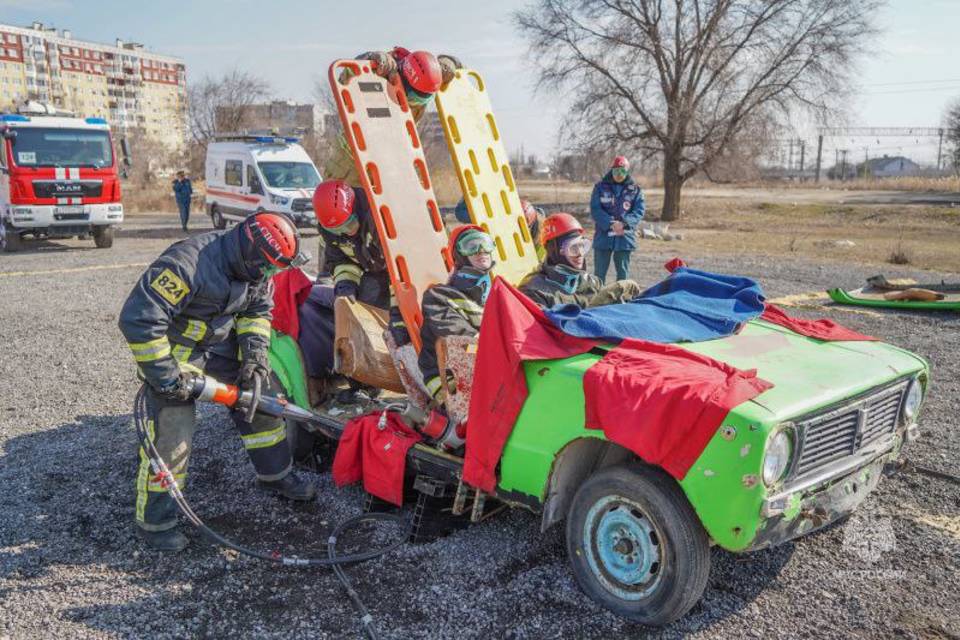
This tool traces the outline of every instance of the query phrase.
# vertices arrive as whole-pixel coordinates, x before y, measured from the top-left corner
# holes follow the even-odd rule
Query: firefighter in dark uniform
[[[575,304],[584,308],[629,301],[641,293],[639,285],[631,280],[621,280],[605,287],[598,277],[586,272],[586,255],[590,247],[584,235],[583,227],[575,217],[568,213],[559,212],[548,216],[542,223],[541,241],[546,250],[546,258],[537,270],[526,277],[519,286],[519,290],[545,309],[560,304]]]
[[[284,215],[259,211],[229,231],[205,233],[173,244],[147,269],[129,295],[121,311],[118,323],[147,386],[148,433],[179,483],[184,484],[196,424],[194,401],[188,397],[187,381],[201,372],[225,382],[236,382],[245,390],[260,385],[266,394],[274,390],[267,354],[271,336],[272,274],[302,262],[297,229]],[[248,422],[241,411],[234,410],[231,415],[256,472],[260,487],[294,500],[311,500],[316,489],[292,472],[290,448],[285,438],[285,424],[279,419],[258,415]],[[163,551],[181,551],[188,539],[177,529],[177,507],[160,481],[152,476],[147,457],[141,449],[136,485],[135,520],[148,545]]]
[[[331,374],[333,365],[334,321],[332,302],[337,297],[346,297],[390,312],[388,330],[398,346],[409,343],[410,338],[396,302],[380,241],[365,193],[362,189],[351,187],[343,180],[329,180],[318,185],[313,197],[314,209],[325,250],[324,271],[332,274],[333,290],[331,296],[328,285],[315,285],[306,301],[300,308],[300,342],[308,374],[313,378],[320,378]]]
[[[494,265],[493,256],[495,245],[493,238],[477,225],[471,224],[457,227],[451,233],[449,239],[449,250],[454,259],[454,270],[446,283],[431,286],[424,293],[422,299],[423,324],[421,328],[422,345],[418,360],[426,388],[438,406],[442,382],[440,374],[435,342],[440,338],[450,336],[478,336],[482,318],[484,305],[491,289],[492,283],[490,271]]]

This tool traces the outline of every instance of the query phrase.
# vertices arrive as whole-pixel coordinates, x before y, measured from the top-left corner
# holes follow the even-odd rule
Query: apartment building
[[[182,150],[186,143],[186,72],[182,59],[147,52],[142,45],[117,40],[114,46],[74,39],[69,30],[59,31],[36,22],[27,28],[0,23],[0,111],[13,111],[26,100],[36,100],[74,111],[78,115],[104,117],[117,133],[135,138],[143,136],[155,139],[173,150]]]

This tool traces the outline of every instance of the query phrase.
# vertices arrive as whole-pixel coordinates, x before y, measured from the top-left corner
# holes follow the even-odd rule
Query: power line
[[[863,94],[872,96],[877,95],[904,94],[908,93],[931,92],[960,92],[960,86],[953,86],[951,87],[929,88],[908,89],[874,92],[867,92]]]
[[[904,85],[927,84],[937,84],[947,82],[960,82],[960,78],[954,78],[950,79],[926,80],[879,83],[867,83],[861,86],[897,86]]]

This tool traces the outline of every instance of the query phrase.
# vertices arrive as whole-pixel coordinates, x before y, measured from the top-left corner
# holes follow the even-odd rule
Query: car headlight
[[[922,386],[918,378],[914,378],[911,382],[909,386],[903,402],[902,414],[904,422],[911,422],[916,416],[922,401],[923,392],[922,391]]]
[[[762,479],[765,485],[771,486],[781,480],[789,466],[793,445],[793,441],[789,431],[782,429],[772,435],[768,441],[763,461],[762,472]]]
[[[270,199],[272,204],[284,206],[289,202],[289,198],[278,196],[271,194]]]

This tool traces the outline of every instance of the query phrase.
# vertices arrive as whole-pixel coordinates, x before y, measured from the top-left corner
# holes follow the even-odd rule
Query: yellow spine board
[[[399,307],[415,347],[419,352],[422,315],[420,303],[423,292],[429,285],[446,281],[452,262],[447,250],[447,236],[434,193],[416,126],[399,79],[389,82],[372,72],[369,60],[337,60],[330,66],[329,79],[345,134],[351,148],[360,179],[369,201]]]
[[[496,272],[515,285],[538,265],[538,261],[534,245],[523,215],[514,179],[482,77],[475,70],[459,69],[455,78],[436,94],[436,102],[445,137],[472,221],[486,229],[494,238],[498,250]]]

